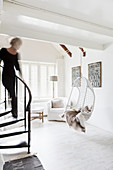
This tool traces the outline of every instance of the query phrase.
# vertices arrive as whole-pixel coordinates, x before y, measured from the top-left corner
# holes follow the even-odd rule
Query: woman
[[[15,119],[16,118],[18,117],[17,112],[17,102],[15,94],[15,67],[19,72],[21,76],[22,76],[18,60],[19,56],[18,52],[17,52],[21,45],[22,45],[22,41],[21,39],[16,37],[17,38],[13,38],[10,43],[11,47],[9,48],[2,48],[0,51],[0,60],[3,60],[4,64],[2,75],[2,82],[4,86],[8,91],[12,100],[11,99],[12,111],[12,115]]]

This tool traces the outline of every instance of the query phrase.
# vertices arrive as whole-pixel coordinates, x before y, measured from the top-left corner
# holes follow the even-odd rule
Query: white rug
[[[113,170],[113,134],[97,128],[93,126],[89,125],[87,125],[87,133],[85,134],[77,132],[67,126],[67,124],[62,122],[49,122],[45,121],[43,125],[40,120],[35,120],[33,121],[32,122],[32,133],[31,152],[33,153],[37,153],[37,155],[46,170]],[[10,150],[9,154],[5,153],[4,152],[4,156],[5,160],[16,158],[19,156],[26,155],[26,152],[21,153],[21,148],[19,151],[15,150]]]
[[[32,135],[32,140],[39,157],[46,170],[98,170],[113,170],[113,134],[110,133],[103,130],[90,125],[87,126],[87,133],[85,134],[76,132],[72,129],[67,126],[66,123],[56,122],[48,122],[44,124],[45,125],[39,127],[39,124],[37,123],[38,128],[36,128],[36,122],[34,122],[34,129]]]

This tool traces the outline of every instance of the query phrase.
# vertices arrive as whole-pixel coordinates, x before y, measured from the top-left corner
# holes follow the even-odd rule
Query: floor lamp
[[[58,81],[58,77],[56,76],[50,76],[50,81],[53,81],[53,99],[54,97],[54,81]]]

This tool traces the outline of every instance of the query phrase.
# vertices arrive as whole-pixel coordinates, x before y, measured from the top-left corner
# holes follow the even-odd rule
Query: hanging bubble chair
[[[79,130],[83,132],[87,131],[86,130],[85,127],[85,123],[91,116],[94,109],[95,99],[95,94],[93,88],[91,84],[86,78],[81,75],[81,76],[77,78],[74,82],[72,86],[72,89],[66,106],[64,114],[63,113],[62,118],[65,118],[69,126],[72,126],[75,130]],[[86,54],[86,53],[83,48],[78,48],[80,49],[82,53],[80,53],[80,61],[81,71],[82,69],[82,59],[83,55],[85,58]],[[82,71],[80,72],[81,74],[82,72]]]
[[[84,116],[86,122],[89,119],[93,111],[95,102],[95,96],[93,88],[90,82],[84,77],[78,77],[75,81],[72,88],[67,104],[65,111],[66,111],[71,109],[80,110],[80,114],[78,114]]]

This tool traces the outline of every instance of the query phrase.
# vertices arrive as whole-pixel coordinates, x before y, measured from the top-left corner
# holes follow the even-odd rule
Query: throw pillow
[[[64,101],[60,99],[61,100],[56,99],[58,100],[53,100],[52,103],[52,108],[64,108]]]

